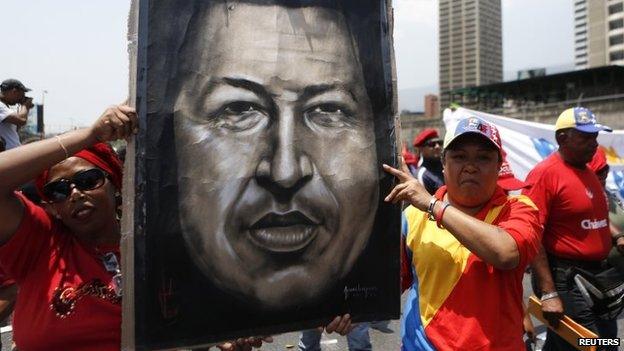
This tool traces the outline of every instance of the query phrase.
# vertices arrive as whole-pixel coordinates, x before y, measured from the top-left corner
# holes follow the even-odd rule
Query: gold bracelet
[[[65,159],[69,158],[69,154],[67,149],[62,142],[60,137],[57,134],[55,137],[57,141],[61,147],[65,154]]]

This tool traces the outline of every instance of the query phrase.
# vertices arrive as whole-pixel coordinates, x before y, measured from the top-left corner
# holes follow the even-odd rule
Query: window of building
[[[618,19],[610,21],[609,22],[609,30],[612,30],[624,27],[624,19]]]
[[[613,36],[610,36],[609,39],[609,45],[612,46],[622,44],[624,43],[624,35],[617,35]]]
[[[624,60],[624,50],[619,50],[621,51],[611,52],[610,55],[610,61]]]
[[[622,3],[618,3],[611,5],[608,7],[608,11],[609,15],[617,13],[622,12],[624,11],[624,4]]]

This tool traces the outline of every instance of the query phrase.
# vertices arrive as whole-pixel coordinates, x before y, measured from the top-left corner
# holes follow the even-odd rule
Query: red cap
[[[428,139],[435,138],[439,138],[439,135],[437,130],[432,128],[427,128],[423,130],[414,138],[413,144],[415,147],[419,147],[423,145]]]
[[[592,159],[586,166],[590,169],[595,173],[597,173],[601,170],[608,165],[606,155],[603,148],[602,147],[598,147]]]
[[[506,153],[501,148],[502,152],[503,160],[499,174],[498,178],[497,183],[500,187],[507,191],[517,190],[525,188],[529,185],[528,184],[516,178],[512,170],[510,165],[506,159]]]

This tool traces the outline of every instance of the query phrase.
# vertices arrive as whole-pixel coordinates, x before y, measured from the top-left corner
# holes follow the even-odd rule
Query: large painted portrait
[[[201,345],[240,336],[261,335],[320,326],[338,314],[350,313],[356,321],[399,318],[399,276],[400,208],[382,202],[392,185],[392,178],[383,172],[381,164],[397,165],[391,29],[387,0],[227,0],[140,1],[138,108],[144,128],[137,141],[137,210],[135,216],[135,325],[137,347],[156,348]]]

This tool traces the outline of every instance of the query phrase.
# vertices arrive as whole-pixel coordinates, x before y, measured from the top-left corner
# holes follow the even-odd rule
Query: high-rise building
[[[438,96],[433,94],[429,94],[425,96],[424,101],[424,108],[425,112],[424,113],[425,117],[431,118],[432,117],[437,117],[439,116],[440,104],[439,106]]]
[[[577,69],[583,69],[617,64],[624,65],[624,0],[575,0],[574,4],[575,42],[575,65]]]
[[[447,107],[451,101],[449,92],[454,89],[492,83],[502,81],[503,76],[502,57],[501,8],[501,0],[440,0],[439,7],[440,89],[441,108]]]

